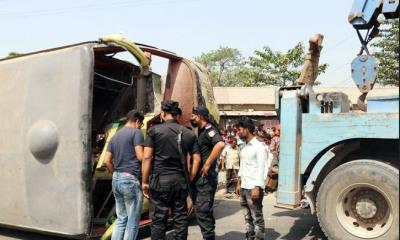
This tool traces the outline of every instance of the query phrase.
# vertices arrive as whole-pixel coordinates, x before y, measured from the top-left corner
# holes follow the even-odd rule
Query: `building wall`
[[[275,109],[275,105],[273,104],[248,104],[245,103],[241,104],[218,104],[218,109],[221,111],[252,111],[274,111]]]
[[[275,104],[248,104],[244,103],[242,104],[218,104],[218,108],[220,112],[220,127],[225,129],[228,125],[232,126],[236,124],[241,116],[245,116],[250,118],[254,121],[256,125],[262,124],[266,128],[270,128],[274,126],[279,122],[275,112]]]

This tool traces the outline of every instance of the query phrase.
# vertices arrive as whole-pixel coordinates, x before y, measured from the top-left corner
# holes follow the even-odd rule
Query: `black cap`
[[[194,114],[201,116],[207,120],[209,119],[209,112],[207,108],[203,106],[199,106],[197,107],[193,107],[192,112]]]
[[[176,115],[180,113],[181,111],[179,107],[179,103],[175,101],[170,100],[166,100],[161,102],[161,110],[167,112],[172,113],[170,114]]]

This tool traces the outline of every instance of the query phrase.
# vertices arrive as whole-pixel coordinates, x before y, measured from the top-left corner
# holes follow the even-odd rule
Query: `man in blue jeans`
[[[116,210],[117,218],[112,236],[112,240],[135,240],[138,233],[143,199],[143,195],[141,189],[141,163],[143,155],[143,151],[144,137],[140,129],[142,125],[144,117],[141,113],[132,110],[127,115],[127,122],[124,127],[119,130],[112,138],[108,146],[105,158],[105,163],[108,170],[113,173],[112,186],[116,204]]]

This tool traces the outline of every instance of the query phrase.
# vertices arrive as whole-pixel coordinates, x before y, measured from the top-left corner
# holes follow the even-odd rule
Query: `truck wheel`
[[[356,160],[342,165],[330,172],[321,185],[317,197],[317,215],[322,229],[328,238],[334,240],[344,239],[348,240],[377,239],[394,240],[399,238],[399,170],[392,166],[378,161],[370,160]]]

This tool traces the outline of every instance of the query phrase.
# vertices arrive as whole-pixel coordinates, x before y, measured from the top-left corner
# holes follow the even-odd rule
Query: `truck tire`
[[[321,227],[327,237],[331,240],[343,240],[341,239],[351,240],[372,239],[399,240],[399,170],[391,165],[379,161],[362,159],[346,163],[338,167],[329,173],[321,185],[318,192],[316,205],[317,209],[317,216]]]

